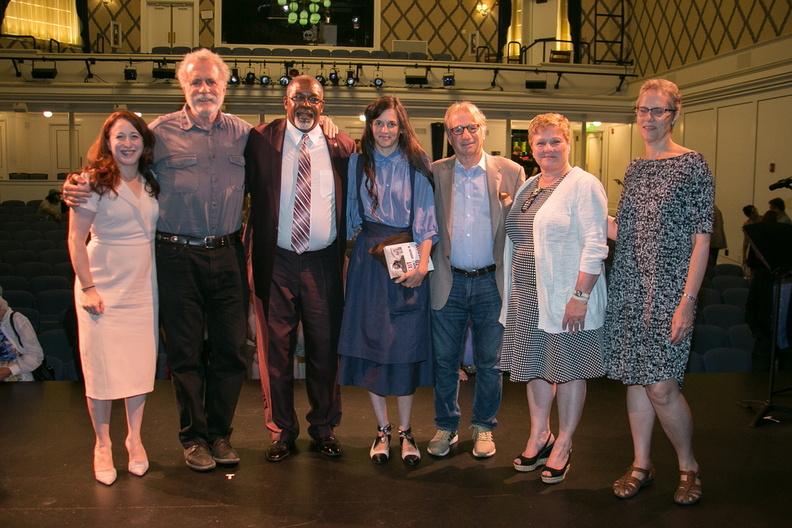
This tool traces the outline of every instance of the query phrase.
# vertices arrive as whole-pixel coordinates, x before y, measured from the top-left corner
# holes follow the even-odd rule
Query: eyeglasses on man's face
[[[462,135],[465,129],[472,135],[475,135],[481,127],[481,125],[476,123],[465,125],[460,125],[449,129],[452,135],[458,136]]]
[[[307,103],[311,105],[318,105],[324,101],[317,96],[313,95],[298,94],[294,94],[296,95],[289,97],[290,100],[297,104]]]
[[[654,107],[637,106],[635,109],[637,115],[645,117],[650,114],[655,118],[660,118],[667,114],[674,113],[676,110],[672,108]]]

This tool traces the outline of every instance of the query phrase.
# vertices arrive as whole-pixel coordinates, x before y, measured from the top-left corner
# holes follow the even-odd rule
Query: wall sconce
[[[490,8],[485,2],[481,1],[478,1],[475,7],[476,11],[476,12],[482,16],[486,17],[489,13],[490,12]]]

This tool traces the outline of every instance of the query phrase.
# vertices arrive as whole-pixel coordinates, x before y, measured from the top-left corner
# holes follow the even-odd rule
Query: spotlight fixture
[[[543,90],[547,88],[547,82],[544,80],[525,80],[525,88],[531,90]]]
[[[259,79],[260,84],[265,87],[270,85],[272,81],[272,80],[269,74],[265,72],[266,73],[262,73]]]
[[[284,75],[281,75],[278,82],[279,82],[280,86],[284,87],[288,86],[289,83],[291,79],[287,74],[282,74]]]
[[[327,82],[328,82],[325,76],[321,73],[317,75],[316,74],[315,78],[320,84],[322,87],[326,86]]]
[[[153,67],[152,72],[152,77],[155,79],[175,79],[175,69],[166,67],[161,63],[157,63],[157,66]]]
[[[420,85],[420,86],[428,84],[428,75],[427,70],[422,70],[405,71],[405,84],[408,85]]]
[[[35,63],[33,63],[31,73],[32,78],[37,79],[54,79],[58,73],[54,62],[52,68],[46,67],[36,67]]]
[[[338,86],[339,82],[339,75],[336,69],[334,68],[332,69],[331,69],[328,75],[329,80],[334,86]]]
[[[449,72],[443,75],[442,78],[442,85],[445,87],[451,87],[455,85],[455,77],[454,73],[453,73],[449,71]]]
[[[378,67],[375,73],[375,77],[372,81],[372,85],[377,89],[381,89],[384,85],[384,80],[381,75],[381,72]]]
[[[255,73],[251,70],[246,74],[244,81],[244,84],[249,85],[254,85],[256,82],[256,77]]]
[[[231,73],[229,80],[229,84],[235,86],[240,84],[240,79],[238,69],[239,68],[233,67]]]
[[[137,79],[137,69],[130,65],[124,69],[124,80],[127,81],[133,81]]]
[[[347,76],[345,80],[345,85],[350,88],[355,86],[357,80],[355,76],[355,71],[350,69],[351,70],[347,70]]]

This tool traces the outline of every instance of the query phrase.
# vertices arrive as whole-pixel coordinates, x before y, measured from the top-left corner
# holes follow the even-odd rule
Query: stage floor
[[[123,406],[114,406],[113,440],[118,479],[111,488],[94,482],[91,467],[93,438],[80,385],[70,382],[0,383],[0,455],[0,523],[4,527],[129,527],[231,526],[284,527],[307,526],[335,527],[416,526],[466,527],[535,526],[571,527],[618,526],[788,526],[792,468],[792,415],[777,424],[749,428],[751,413],[735,404],[741,398],[765,396],[765,376],[701,374],[688,376],[685,392],[694,412],[696,452],[703,469],[704,498],[698,506],[682,509],[671,502],[678,475],[671,446],[657,427],[654,448],[657,481],[632,500],[622,501],[611,495],[611,483],[631,463],[631,453],[622,386],[603,379],[590,383],[586,408],[575,441],[573,463],[566,481],[553,487],[542,484],[537,473],[515,473],[510,462],[523,447],[529,428],[523,385],[506,382],[496,437],[498,453],[484,462],[471,457],[470,431],[462,429],[460,451],[449,459],[431,459],[424,448],[434,432],[431,390],[421,389],[417,394],[412,426],[425,457],[415,470],[404,467],[394,446],[390,464],[374,467],[367,454],[376,427],[365,391],[343,388],[343,422],[336,432],[346,451],[342,460],[329,460],[309,451],[306,436],[299,438],[297,455],[276,464],[265,462],[264,449],[270,443],[262,424],[261,399],[257,382],[246,383],[239,403],[232,440],[242,459],[240,466],[200,475],[186,468],[177,438],[177,414],[170,382],[158,382],[147,403],[143,434],[152,470],[142,479],[126,473]],[[469,420],[473,380],[461,386],[463,421]],[[303,383],[297,383],[298,414],[302,420],[308,406]]]

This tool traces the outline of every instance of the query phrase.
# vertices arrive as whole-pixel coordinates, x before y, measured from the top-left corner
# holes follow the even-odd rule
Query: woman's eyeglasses
[[[649,107],[639,106],[635,108],[636,113],[641,116],[646,116],[650,114],[655,118],[659,118],[663,117],[667,113],[672,113],[676,111],[675,109],[659,107]]]

